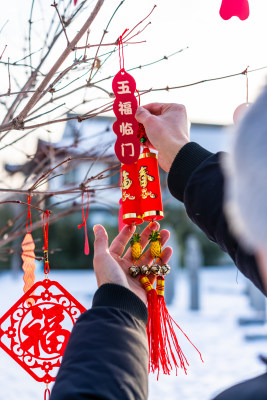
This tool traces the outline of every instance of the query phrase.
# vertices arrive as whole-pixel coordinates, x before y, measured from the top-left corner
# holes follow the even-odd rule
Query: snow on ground
[[[149,393],[149,400],[175,399],[188,400],[208,400],[217,393],[235,383],[265,372],[265,367],[258,359],[258,355],[265,352],[266,341],[245,342],[244,337],[245,333],[252,329],[256,332],[262,332],[263,327],[240,327],[237,323],[237,318],[251,315],[252,311],[249,306],[249,300],[244,294],[244,280],[239,273],[238,283],[236,283],[236,270],[233,266],[225,268],[210,268],[201,271],[201,310],[197,312],[188,311],[188,291],[185,273],[179,272],[176,287],[176,296],[172,305],[169,309],[171,314],[201,352],[205,362],[201,362],[197,352],[182,338],[182,334],[177,333],[182,348],[190,364],[187,376],[180,370],[178,375],[160,376],[158,382],[155,376],[150,376]],[[19,395],[20,400],[34,400],[43,399],[44,385],[36,382],[0,348],[0,400],[17,400]],[[96,283],[92,273],[78,271],[52,272],[48,278],[57,280],[75,297],[86,307],[90,307],[92,296],[96,288]],[[9,273],[2,273],[0,277],[0,315],[3,315],[22,294],[22,276],[15,280]],[[39,275],[36,280],[43,279],[43,275]]]

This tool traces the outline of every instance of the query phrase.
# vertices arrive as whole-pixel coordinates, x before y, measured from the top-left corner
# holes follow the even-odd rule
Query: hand
[[[145,303],[147,302],[147,295],[140,282],[138,277],[134,278],[131,277],[128,272],[128,268],[133,265],[131,254],[131,248],[129,248],[123,257],[121,257],[125,250],[127,244],[135,231],[135,226],[125,226],[114,240],[108,249],[108,236],[103,226],[99,225],[95,225],[94,228],[95,239],[94,248],[94,259],[93,261],[98,287],[106,283],[113,283],[121,285],[131,290]],[[159,223],[153,222],[143,230],[141,237],[141,244],[143,250],[148,243],[151,230],[155,230],[159,229]],[[153,259],[150,253],[150,249],[148,249],[136,263],[137,267],[145,264],[152,265]],[[172,250],[169,246],[162,251],[161,260],[157,260],[158,265],[159,263],[167,264],[172,254]],[[170,235],[167,230],[161,230],[160,233],[161,238],[160,240],[162,247],[166,243]],[[149,278],[153,284],[156,277],[151,275]]]
[[[161,168],[168,172],[177,154],[184,145],[189,142],[189,128],[185,106],[178,104],[156,103],[152,103],[143,107],[139,107],[135,115],[137,121],[144,125],[150,143],[147,145],[150,147],[154,147],[158,152],[158,157]]]

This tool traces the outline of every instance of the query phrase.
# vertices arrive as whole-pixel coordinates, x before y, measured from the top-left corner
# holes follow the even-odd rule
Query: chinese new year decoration
[[[113,108],[117,119],[113,127],[117,137],[115,148],[116,155],[121,162],[120,184],[122,195],[120,203],[121,207],[119,213],[119,224],[120,230],[123,224],[132,225],[139,225],[145,221],[152,222],[164,218],[157,158],[157,154],[151,151],[145,144],[148,142],[144,126],[135,121],[135,114],[137,107],[137,101],[135,96],[136,84],[133,77],[124,70],[123,38],[125,31],[119,40],[120,71],[115,75],[112,85],[116,97]],[[131,251],[133,264],[129,269],[129,274],[134,278],[138,277],[144,289],[147,293],[148,307],[148,320],[147,331],[150,357],[149,362],[149,371],[158,373],[162,370],[164,374],[170,374],[171,370],[181,368],[186,372],[189,364],[179,345],[175,332],[175,326],[189,339],[168,313],[164,297],[164,276],[170,272],[170,266],[162,263],[161,258],[162,251],[160,233],[152,230],[150,236],[150,251],[154,261],[151,265],[136,265],[142,258],[142,250],[139,233],[135,233],[131,240]],[[152,283],[156,278],[156,290]],[[144,148],[140,155],[140,148],[141,144]],[[202,361],[201,355],[196,348]]]
[[[49,210],[47,210],[43,213],[44,251],[44,259],[45,263],[44,268],[45,279],[32,285],[33,278],[24,281],[31,287],[26,292],[0,319],[0,347],[4,350],[26,371],[38,382],[42,382],[47,385],[55,379],[67,343],[73,326],[78,318],[86,309],[65,289],[57,282],[48,279],[49,270],[48,247]],[[30,234],[31,233],[27,233],[22,244],[23,252],[22,256],[24,263],[28,267],[30,262],[29,259],[34,260],[34,243]],[[48,386],[46,386],[45,393],[45,400],[50,393]],[[32,224],[28,213],[27,227]],[[28,203],[30,208],[30,201],[28,197]],[[25,266],[25,275],[27,270]]]

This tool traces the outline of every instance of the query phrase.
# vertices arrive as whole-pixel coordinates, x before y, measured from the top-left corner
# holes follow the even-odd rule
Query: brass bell
[[[129,273],[132,277],[136,277],[140,272],[140,268],[138,266],[132,265],[133,266],[129,267]]]
[[[153,273],[155,275],[160,275],[161,271],[161,266],[157,264],[154,264],[150,269],[151,273]]]
[[[141,275],[146,275],[147,277],[150,273],[150,269],[149,265],[144,265],[140,267],[140,271]]]
[[[171,269],[169,265],[165,264],[161,266],[160,276],[161,275],[167,275],[170,271]]]

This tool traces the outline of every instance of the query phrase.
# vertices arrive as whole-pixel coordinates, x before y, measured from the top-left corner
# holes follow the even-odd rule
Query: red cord
[[[47,389],[45,389],[44,396],[44,400],[49,400],[50,396],[50,391],[47,387]],[[48,398],[47,396],[48,394]]]
[[[129,29],[125,29],[125,31],[123,33],[119,38],[119,58],[120,66],[120,70],[124,70],[124,61],[123,44],[123,37],[125,34]]]
[[[43,213],[43,226],[44,244],[44,248],[43,246],[45,262],[44,269],[44,273],[47,275],[49,273],[49,269],[48,252],[48,239],[49,221],[49,210],[45,210]]]
[[[80,230],[84,225],[85,235],[85,240],[84,251],[85,255],[88,255],[89,253],[89,246],[87,230],[87,225],[86,225],[88,217],[89,209],[89,192],[90,191],[86,190],[87,196],[87,204],[86,215],[85,217],[84,208],[84,192],[82,192],[82,211],[83,223],[77,226]]]
[[[32,229],[31,211],[31,206],[30,208],[31,202],[31,195],[29,195],[27,196],[28,208],[28,212],[26,226],[27,233],[31,233]],[[30,227],[28,230],[29,225]]]

